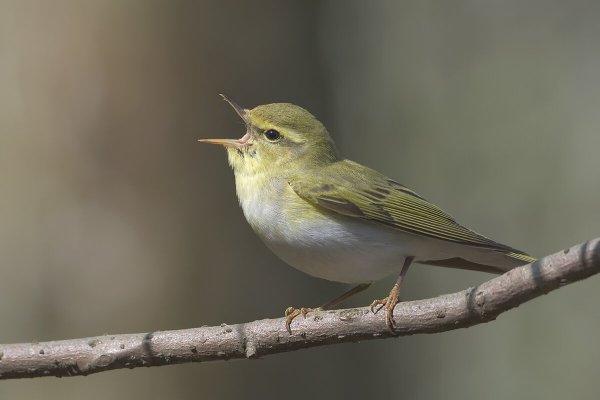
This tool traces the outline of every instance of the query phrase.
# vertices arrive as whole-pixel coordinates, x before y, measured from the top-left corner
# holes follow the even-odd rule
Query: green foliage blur
[[[600,3],[585,1],[237,1],[0,1],[0,343],[40,341],[114,333],[141,332],[240,322],[281,315],[287,306],[313,306],[337,296],[346,286],[311,278],[285,265],[266,249],[246,223],[237,204],[232,176],[223,150],[196,144],[198,137],[242,137],[242,122],[216,94],[225,93],[246,107],[272,102],[293,102],[310,110],[328,126],[343,155],[382,171],[409,186],[479,232],[540,257],[599,235],[600,219],[600,78]],[[1,399],[212,398],[389,398],[420,399],[593,398],[596,393],[600,322],[598,278],[591,278],[531,302],[487,324],[448,333],[328,347],[273,356],[260,361],[238,361],[107,372],[83,378],[20,380],[0,383]],[[410,271],[403,293],[403,299],[426,298],[472,286],[490,278],[487,274],[418,266]],[[395,277],[390,277],[350,301],[348,305],[365,305],[387,293]]]

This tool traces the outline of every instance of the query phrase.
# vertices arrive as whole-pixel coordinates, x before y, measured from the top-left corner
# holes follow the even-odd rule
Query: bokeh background
[[[39,341],[114,333],[141,332],[278,317],[288,305],[319,305],[345,289],[344,285],[317,280],[290,268],[270,253],[248,227],[237,204],[232,175],[221,149],[196,144],[196,138],[242,136],[243,124],[216,93],[226,93],[246,107],[283,101],[301,104],[327,124],[343,155],[387,173],[443,207],[462,222],[495,239],[541,256],[600,235],[600,78],[600,2],[588,1],[177,1],[0,1],[0,342]],[[259,361],[236,361],[107,372],[89,377],[9,381],[0,383],[1,399],[287,398],[302,399],[323,397],[428,399],[593,398],[597,393],[600,282],[594,277],[531,302],[487,324],[448,333],[328,347],[273,356]],[[487,274],[420,266],[412,269],[402,295],[407,299],[424,298],[462,289],[491,278]],[[388,292],[393,276],[350,301],[348,305],[364,305]]]

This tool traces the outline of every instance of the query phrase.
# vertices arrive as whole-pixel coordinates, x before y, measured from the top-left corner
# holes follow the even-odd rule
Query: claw
[[[376,314],[385,305],[387,301],[387,296],[386,298],[373,301],[370,306],[370,309],[373,314]],[[376,306],[379,306],[376,310],[375,309]]]
[[[386,298],[378,300],[373,301],[370,306],[371,311],[375,314],[380,310],[384,308],[386,312],[386,324],[389,331],[393,334],[395,334],[396,324],[393,317],[393,312],[395,307],[399,302],[399,286],[394,285],[390,293]],[[375,310],[376,306],[380,307]]]
[[[393,313],[395,306],[399,301],[398,300],[395,302],[390,304],[386,304],[386,324],[388,328],[392,334],[395,334],[396,326],[395,320],[393,318]]]
[[[285,325],[286,329],[290,335],[292,334],[291,327],[291,323],[297,316],[302,315],[305,319],[309,312],[320,310],[322,308],[312,308],[302,307],[299,309],[289,306],[285,311],[284,315],[286,318]]]
[[[403,267],[397,280],[387,297],[380,300],[376,300],[371,303],[370,309],[374,314],[382,308],[384,308],[386,312],[386,324],[392,335],[396,335],[395,328],[396,330],[396,324],[393,317],[393,312],[396,305],[399,301],[399,293],[401,285],[404,279],[409,267],[414,259],[414,256],[409,256],[405,258]],[[378,305],[382,306],[375,310],[374,307]]]

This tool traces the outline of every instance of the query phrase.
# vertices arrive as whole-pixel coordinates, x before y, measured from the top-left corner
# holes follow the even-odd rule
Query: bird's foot
[[[389,330],[393,334],[395,334],[396,324],[393,317],[393,312],[395,307],[399,302],[399,285],[394,285],[394,286],[387,297],[383,299],[373,301],[370,306],[371,312],[375,314],[383,308],[386,312],[386,324]],[[380,306],[376,309],[374,308]]]
[[[305,319],[308,312],[317,311],[321,310],[321,307],[316,308],[312,308],[302,307],[298,309],[290,306],[285,311],[284,315],[286,318],[285,325],[286,329],[290,335],[292,334],[291,327],[291,323],[297,316],[302,315]]]

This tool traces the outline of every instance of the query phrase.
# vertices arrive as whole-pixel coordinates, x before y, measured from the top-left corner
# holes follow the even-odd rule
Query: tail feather
[[[516,267],[536,261],[536,258],[530,256],[525,253],[518,251],[512,251],[507,253],[499,253],[505,258],[506,262],[501,265],[492,265],[465,259],[461,257],[456,257],[444,259],[428,260],[424,261],[420,260],[417,262],[424,264],[445,267],[454,268],[499,274],[504,273]]]

